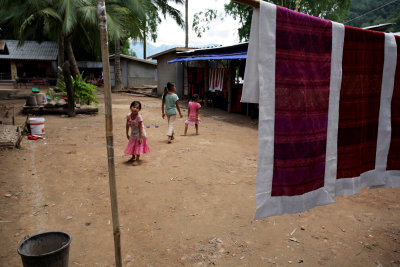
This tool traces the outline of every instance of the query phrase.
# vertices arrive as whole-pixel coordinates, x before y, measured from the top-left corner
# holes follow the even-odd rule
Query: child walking
[[[198,103],[199,97],[196,93],[192,97],[192,98],[188,105],[188,117],[186,121],[185,120],[185,125],[184,136],[186,136],[188,128],[188,125],[195,125],[196,133],[197,136],[198,134],[198,124],[202,123],[201,122],[201,119],[199,118],[199,114],[198,112],[201,107],[200,103]]]
[[[164,119],[166,114],[168,121],[168,129],[167,133],[168,139],[168,143],[171,143],[172,140],[174,140],[174,130],[173,125],[176,118],[176,114],[178,110],[181,119],[183,117],[178,103],[179,97],[175,94],[176,88],[174,83],[172,83],[168,82],[163,94],[162,101],[162,118]]]
[[[133,101],[130,106],[131,113],[127,114],[126,119],[127,119],[126,126],[126,135],[129,141],[128,146],[124,149],[125,154],[132,155],[132,158],[127,161],[132,163],[134,165],[139,165],[139,159],[141,154],[149,153],[150,151],[149,146],[148,148],[146,133],[143,122],[143,118],[139,112],[141,109],[141,103],[138,101]],[[129,128],[131,128],[131,133],[129,136]]]

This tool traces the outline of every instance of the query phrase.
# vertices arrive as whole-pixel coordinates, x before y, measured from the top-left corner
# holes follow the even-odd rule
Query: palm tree
[[[175,8],[169,5],[169,1],[176,4],[182,5],[184,0],[150,0],[145,4],[146,12],[146,18],[145,27],[143,35],[144,36],[143,40],[144,44],[144,59],[146,59],[146,39],[149,34],[154,42],[157,38],[157,28],[159,23],[161,23],[161,19],[158,12],[162,12],[161,13],[165,19],[167,15],[168,15],[174,19],[178,25],[183,28],[184,24],[182,17],[181,12]]]
[[[131,11],[131,16],[128,16],[129,25],[130,25],[129,29],[131,30],[127,36],[135,40],[143,39],[144,43],[144,59],[146,59],[146,42],[148,34],[151,34],[151,39],[155,41],[157,37],[157,27],[161,20],[158,13],[159,10],[165,18],[167,14],[175,19],[178,25],[182,26],[183,22],[180,11],[174,8],[167,3],[171,1],[177,4],[182,4],[184,0],[122,0],[118,1],[116,0],[114,4],[118,3]],[[117,91],[123,88],[122,76],[120,69],[120,39],[114,39],[115,51],[115,62],[114,66],[115,72],[115,85],[112,91]],[[106,2],[106,7],[108,8],[111,1]]]
[[[113,91],[118,91],[124,88],[121,71],[120,62],[120,49],[121,41],[125,41],[127,37],[135,40],[143,38],[142,34],[145,23],[142,22],[145,21],[145,10],[140,0],[123,0],[117,1],[111,3],[111,1],[105,4],[108,11],[109,7],[118,6],[122,7],[126,10],[128,10],[128,14],[125,15],[125,19],[126,25],[123,29],[130,29],[125,31],[125,38],[117,38],[112,40],[114,44],[115,48],[115,59],[114,64],[115,82],[115,86],[113,87]]]
[[[67,55],[72,67],[74,75],[79,75],[79,71],[73,54],[72,45],[70,41],[72,32],[77,20],[77,11],[83,1],[63,0],[45,0],[41,1],[27,0],[2,0],[0,5],[4,7],[0,12],[0,24],[6,23],[15,33],[19,40],[19,45],[23,44],[25,40],[35,40],[42,41],[46,39],[56,41],[58,41],[59,47],[60,58],[59,66],[63,64],[61,55],[64,51],[63,44],[65,44]]]
[[[73,76],[79,76],[79,70],[74,56],[72,43],[78,39],[87,46],[97,46],[93,40],[98,40],[99,33],[97,21],[97,0],[43,0],[39,1],[35,0],[0,0],[0,5],[2,8],[0,11],[0,25],[7,25],[8,30],[13,31],[15,36],[18,36],[21,46],[25,40],[38,40],[36,41],[50,40],[58,42],[59,46],[59,67],[63,65],[64,46],[71,65]],[[110,39],[122,38],[126,34],[123,30],[126,24],[124,15],[129,13],[127,9],[121,6],[114,5],[107,11],[107,25]]]

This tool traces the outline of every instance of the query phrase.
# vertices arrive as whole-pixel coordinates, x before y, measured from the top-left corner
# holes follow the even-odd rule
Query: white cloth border
[[[251,26],[249,43],[248,46],[246,63],[245,68],[244,81],[241,99],[240,102],[251,103],[259,103],[259,94],[260,90],[259,81],[258,61],[259,53],[259,26],[260,8],[253,8],[253,12]]]
[[[331,201],[332,203],[335,196],[335,185],[337,174],[337,148],[338,132],[339,110],[340,91],[342,79],[342,64],[344,40],[344,25],[336,22],[332,22],[332,42],[331,65],[330,87],[329,98],[328,124],[327,131],[326,163],[325,168],[325,172],[324,187],[331,197]]]
[[[386,94],[382,93],[381,99],[381,108],[382,106],[380,120],[385,121],[379,129],[378,136],[378,147],[380,148],[377,152],[377,160],[376,169],[379,170],[378,176],[382,171],[386,171],[384,175],[384,183],[380,186],[373,186],[370,188],[389,188],[400,187],[400,170],[391,170],[386,172],[388,151],[390,147],[391,135],[391,105],[394,86],[395,73],[397,65],[395,64],[400,64],[397,60],[397,46],[394,34],[390,33],[385,33],[385,69],[382,84],[382,88],[386,88]],[[380,155],[380,159],[378,164],[378,155]],[[383,97],[385,101],[382,101]]]

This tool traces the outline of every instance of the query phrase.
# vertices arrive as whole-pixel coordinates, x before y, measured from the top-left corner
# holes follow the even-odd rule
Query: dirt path
[[[249,118],[215,109],[201,109],[200,136],[194,136],[194,128],[189,128],[189,136],[178,136],[172,145],[166,143],[167,122],[161,116],[159,99],[123,94],[113,94],[114,143],[123,258],[124,266],[287,266],[291,265],[310,266],[400,266],[400,189],[363,190],[360,194],[349,197],[338,197],[335,204],[316,208],[299,214],[278,216],[256,221],[252,220],[255,208],[255,193],[257,157],[257,127]],[[52,230],[61,230],[71,234],[70,266],[114,266],[114,255],[109,194],[104,121],[104,105],[100,104],[100,112],[98,116],[80,115],[74,118],[65,118],[58,116],[46,116],[46,139],[34,141],[23,140],[21,150],[0,150],[0,258],[0,266],[21,266],[21,261],[16,249],[25,236]],[[130,158],[122,153],[127,141],[125,135],[125,116],[133,99],[143,101],[142,115],[145,120],[151,153],[142,157],[142,166],[131,166],[125,162]],[[176,124],[177,134],[184,133],[184,119],[177,119]],[[26,117],[19,115],[16,123],[22,123]]]

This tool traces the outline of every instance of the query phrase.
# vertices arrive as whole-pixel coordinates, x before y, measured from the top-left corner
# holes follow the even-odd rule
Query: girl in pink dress
[[[196,133],[197,136],[198,134],[198,124],[202,123],[199,117],[198,111],[201,107],[200,103],[198,103],[199,97],[196,93],[192,96],[192,100],[189,102],[188,107],[188,117],[186,121],[185,120],[185,125],[184,136],[186,136],[188,128],[188,125],[195,125]]]
[[[146,133],[143,122],[143,119],[139,112],[141,109],[141,103],[138,101],[133,101],[130,106],[131,113],[127,114],[126,119],[127,119],[126,128],[126,135],[129,141],[127,146],[124,151],[125,154],[132,155],[132,158],[127,162],[132,162],[133,165],[139,165],[139,159],[141,154],[149,153],[150,151],[149,146],[148,148]],[[129,128],[131,128],[131,133],[129,136]]]

